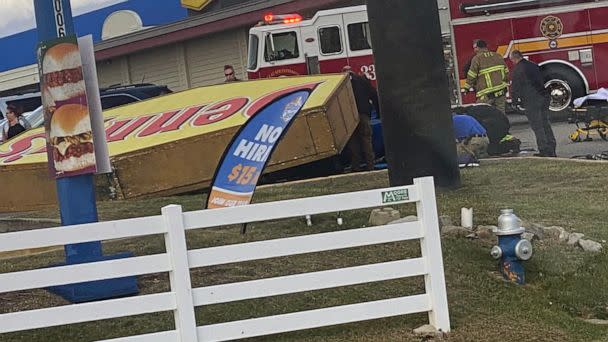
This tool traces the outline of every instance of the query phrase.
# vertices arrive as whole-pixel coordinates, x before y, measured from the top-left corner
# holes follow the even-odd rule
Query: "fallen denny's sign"
[[[215,86],[203,87],[172,94],[147,101],[128,105],[104,112],[106,120],[106,133],[111,157],[199,135],[206,134],[241,125],[262,108],[286,94],[299,90],[314,90],[302,110],[323,106],[327,99],[344,80],[344,75],[323,75],[232,83]],[[6,166],[39,163],[46,163],[47,157],[46,137],[42,128],[27,132],[0,146],[0,166]]]

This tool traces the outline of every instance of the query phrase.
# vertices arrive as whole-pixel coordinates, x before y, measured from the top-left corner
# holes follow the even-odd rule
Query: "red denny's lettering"
[[[45,141],[45,133],[40,133],[35,135],[25,137],[6,144],[4,145],[8,145],[8,152],[0,152],[0,161],[7,163],[13,162],[20,159],[25,155],[31,153],[33,146],[33,141],[36,139],[41,139]],[[40,153],[39,150],[35,153]],[[46,151],[46,149],[43,150]]]
[[[199,104],[179,110],[172,110],[160,113],[130,118],[112,118],[106,119],[106,135],[108,143],[115,143],[135,138],[143,138],[180,130],[187,126],[196,128],[218,123],[231,117],[241,111],[245,118],[249,118],[262,108],[285,94],[298,90],[313,89],[322,82],[314,82],[272,92],[263,96],[252,102],[246,97],[238,97],[207,104]],[[35,155],[47,152],[45,146],[34,148],[33,141],[37,139],[45,139],[45,133],[40,133],[14,139],[0,146],[0,162],[5,164],[17,161],[28,155]]]

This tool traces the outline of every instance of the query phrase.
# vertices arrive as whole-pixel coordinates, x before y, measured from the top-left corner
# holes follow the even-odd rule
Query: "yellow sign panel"
[[[213,1],[211,0],[181,0],[181,5],[186,8],[198,11],[202,10],[207,5]]]
[[[180,92],[112,109],[104,112],[106,133],[110,156],[114,157],[161,145],[242,125],[258,110],[282,95],[298,89],[315,89],[302,110],[321,107],[344,80],[345,75],[322,75],[228,83],[214,86],[203,87]],[[43,163],[47,162],[45,131],[41,128],[26,132],[18,137],[0,145],[0,168],[6,166]]]

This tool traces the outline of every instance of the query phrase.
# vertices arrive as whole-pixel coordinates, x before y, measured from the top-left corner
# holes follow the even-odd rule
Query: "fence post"
[[[432,177],[416,178],[413,183],[417,187],[419,194],[419,200],[417,203],[417,212],[418,218],[423,227],[424,237],[420,239],[421,247],[421,253],[426,263],[428,272],[425,276],[425,284],[426,290],[431,300],[431,304],[432,308],[429,312],[429,321],[435,328],[446,332],[450,332],[450,324],[446,289],[441,244],[441,238],[439,228],[434,182]]]
[[[180,338],[180,342],[198,342],[197,330],[192,293],[192,289],[189,264],[187,257],[187,249],[184,224],[183,223],[182,207],[177,205],[170,205],[162,208],[162,216],[167,229],[165,236],[166,251],[169,256],[171,261],[172,269],[169,274],[171,290],[175,295],[177,307],[174,311],[174,315],[176,330]]]

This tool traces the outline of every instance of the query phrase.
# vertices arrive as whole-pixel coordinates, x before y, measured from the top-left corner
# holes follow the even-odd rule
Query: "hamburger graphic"
[[[69,172],[79,171],[95,167],[95,158],[92,131],[89,115],[88,108],[80,104],[65,104],[55,110],[52,116],[50,126],[50,138],[55,169],[58,174]]]
[[[42,65],[45,103],[45,107],[49,108],[51,113],[61,102],[73,100],[78,100],[85,95],[86,88],[83,76],[83,72],[81,58],[77,45],[72,43],[60,43],[48,49],[44,55]]]

